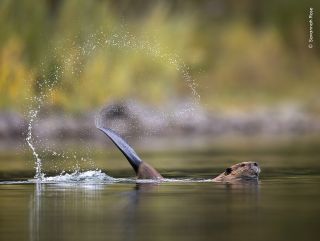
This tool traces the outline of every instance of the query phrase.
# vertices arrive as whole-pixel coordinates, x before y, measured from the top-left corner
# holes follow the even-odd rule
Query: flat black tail
[[[133,149],[134,148],[130,147],[128,143],[115,132],[112,130],[108,128],[96,127],[100,130],[105,133],[118,148],[124,155],[131,165],[137,174],[140,165],[142,162],[142,161]]]

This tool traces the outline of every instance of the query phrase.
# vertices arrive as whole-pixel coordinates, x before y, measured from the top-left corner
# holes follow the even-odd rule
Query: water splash
[[[44,176],[42,172],[42,161],[37,151],[36,150],[35,143],[33,135],[33,129],[34,123],[36,120],[41,107],[42,102],[43,104],[43,99],[41,98],[45,95],[43,95],[39,97],[33,97],[32,100],[33,105],[30,106],[36,105],[35,106],[34,108],[31,107],[28,113],[29,120],[27,134],[26,140],[28,145],[30,148],[35,159],[35,170],[36,172],[35,177],[37,180],[41,180]]]
[[[110,34],[109,37],[104,36],[103,32],[91,35],[97,39],[98,39],[96,44],[91,43],[91,45],[87,42],[89,52],[95,50],[96,46],[103,47],[109,46],[114,47],[121,49],[125,49],[123,48],[134,50],[138,52],[142,52],[146,54],[155,60],[161,60],[173,66],[176,70],[180,72],[182,77],[191,91],[193,98],[194,106],[201,104],[200,103],[200,95],[197,91],[197,84],[196,80],[192,77],[190,68],[185,63],[180,57],[180,56],[167,50],[163,50],[159,44],[155,41],[152,41],[146,38],[145,39],[141,38],[139,39],[134,35],[127,31],[121,31],[121,32]],[[185,109],[181,109],[181,113],[190,112],[194,111],[194,107],[188,104]]]
[[[115,178],[108,175],[100,170],[91,171],[79,172],[76,171],[72,173],[61,173],[60,175],[49,177],[44,177],[41,179],[41,183],[71,184],[73,183],[82,184],[113,184],[117,183],[138,184],[145,184],[152,183],[156,184],[165,183],[202,183],[213,182],[213,179],[178,178],[151,179],[124,178]],[[31,179],[27,181],[32,184],[35,179]]]
[[[30,116],[28,127],[28,131],[26,139],[28,146],[31,148],[33,156],[35,157],[35,169],[36,171],[35,178],[39,180],[42,178],[42,162],[40,158],[38,153],[36,151],[35,146],[33,142],[32,133],[32,129],[34,121],[38,114],[39,110],[39,109],[35,110],[30,110],[29,113],[29,118]],[[38,108],[40,108],[39,106]]]
[[[192,114],[195,107],[200,103],[200,96],[196,90],[197,86],[196,81],[192,78],[190,69],[181,59],[178,55],[162,50],[156,42],[145,39],[138,38],[127,31],[122,31],[118,33],[112,33],[107,36],[102,32],[98,32],[89,36],[87,40],[82,46],[76,45],[75,41],[70,40],[72,44],[73,51],[62,51],[63,66],[55,66],[54,71],[49,74],[42,74],[42,82],[39,82],[40,93],[38,97],[34,97],[32,101],[35,103],[29,111],[28,115],[29,119],[28,130],[26,141],[33,154],[35,161],[35,180],[45,180],[42,164],[42,160],[45,156],[44,151],[51,154],[52,158],[56,156],[64,159],[65,161],[76,160],[76,164],[74,168],[79,174],[80,168],[78,160],[83,160],[92,159],[89,157],[85,158],[75,153],[60,152],[49,146],[45,146],[43,150],[37,148],[37,143],[45,143],[45,140],[41,140],[33,134],[33,128],[43,105],[48,101],[48,97],[56,86],[60,77],[64,74],[67,68],[75,79],[82,72],[83,58],[91,55],[100,48],[110,48],[128,49],[144,53],[153,59],[159,59],[173,66],[176,70],[180,72],[182,77],[187,85],[191,89],[193,103],[188,103],[184,106],[180,108],[178,112],[168,113],[161,113],[161,118],[165,119],[171,116],[175,116],[184,118],[185,114]],[[57,55],[51,55],[58,60]]]
[[[1,181],[0,184],[6,185],[7,184],[30,184],[34,183],[41,184],[60,184],[64,185],[73,184],[87,185],[96,184],[114,184],[118,183],[133,184],[147,184],[178,183],[210,183],[214,182],[213,179],[195,178],[174,178],[152,179],[138,179],[133,177],[131,178],[118,178],[112,177],[108,175],[100,170],[93,170],[89,171],[79,172],[77,171],[70,173],[63,172],[59,175],[49,177],[45,177],[44,174],[41,179],[31,179],[24,181]]]
[[[58,79],[57,78],[57,74],[55,79],[52,83],[48,83],[46,78],[43,83],[39,83],[40,91],[40,92],[39,96],[34,96],[36,97],[31,98],[31,102],[30,106],[31,106],[28,112],[28,117],[29,121],[28,125],[26,141],[28,146],[29,146],[35,159],[35,179],[39,181],[43,180],[44,174],[42,171],[42,161],[38,152],[37,152],[33,133],[33,129],[34,125],[45,99],[50,94],[56,83]],[[47,91],[47,93],[43,92],[45,87],[46,87]]]
[[[177,112],[164,114],[164,116],[171,115],[181,117],[187,113],[191,113],[196,109],[194,108],[200,104],[200,95],[197,91],[197,86],[196,80],[192,77],[190,69],[185,63],[177,54],[173,54],[168,51],[162,50],[160,46],[157,42],[152,42],[146,39],[139,39],[128,31],[124,31],[120,33],[122,34],[117,33],[111,34],[110,37],[106,39],[104,43],[100,41],[99,44],[101,46],[110,46],[120,48],[126,48],[142,52],[146,54],[154,59],[159,59],[173,66],[176,70],[180,72],[184,80],[191,91],[192,95],[192,104],[188,103],[184,108],[182,108]]]
[[[97,170],[93,171],[86,171],[84,172],[76,171],[72,173],[66,173],[62,172],[60,175],[56,176],[48,177],[44,177],[41,182],[48,183],[74,183],[72,182],[80,183],[78,182],[85,183],[91,183],[112,182],[116,182],[116,179],[104,173],[100,170]]]

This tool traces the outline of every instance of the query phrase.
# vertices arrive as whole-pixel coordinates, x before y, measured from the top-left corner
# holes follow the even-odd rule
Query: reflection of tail
[[[108,128],[97,127],[99,128],[98,129],[105,133],[124,155],[131,165],[135,171],[138,177],[138,178],[147,179],[158,179],[163,177],[152,167],[146,163],[142,161],[133,149],[128,144],[125,140],[120,137],[117,133],[112,130]]]

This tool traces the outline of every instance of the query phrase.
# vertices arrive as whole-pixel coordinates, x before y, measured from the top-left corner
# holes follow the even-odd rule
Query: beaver
[[[162,175],[155,169],[147,163],[141,160],[137,154],[122,137],[114,131],[108,128],[98,127],[97,128],[107,135],[123,154],[129,162],[133,168],[136,173],[138,179],[152,179],[159,180],[163,179]],[[261,170],[257,162],[241,162],[225,169],[225,171],[216,177],[211,180],[217,182],[225,182],[244,181],[248,181],[252,180],[257,181]]]

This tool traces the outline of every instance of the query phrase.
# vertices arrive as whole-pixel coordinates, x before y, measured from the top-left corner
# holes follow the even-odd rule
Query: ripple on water
[[[91,170],[82,172],[76,171],[72,173],[61,173],[60,175],[47,177],[43,176],[39,179],[32,179],[21,181],[4,181],[0,182],[0,184],[26,184],[41,183],[48,184],[52,183],[67,184],[71,183],[76,184],[100,184],[123,183],[191,183],[212,182],[212,179],[204,179],[182,178],[166,178],[159,180],[142,179],[130,178],[115,178],[108,175],[100,170]]]

